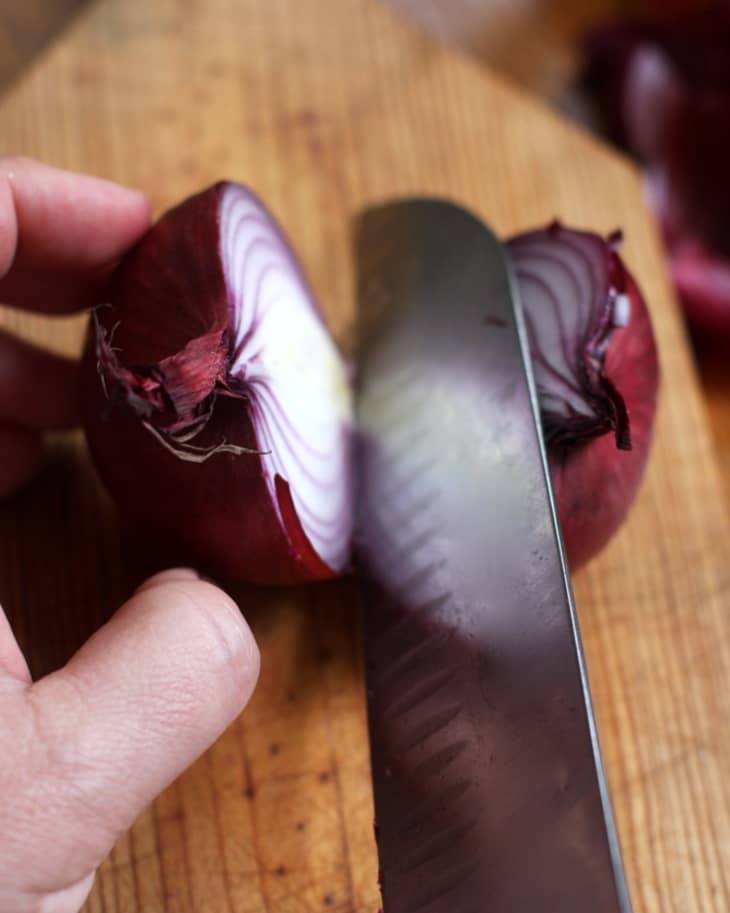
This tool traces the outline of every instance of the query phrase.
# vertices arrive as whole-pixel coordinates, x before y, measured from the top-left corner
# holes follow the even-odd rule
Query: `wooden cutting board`
[[[625,228],[625,255],[646,291],[655,322],[664,378],[656,441],[645,485],[628,524],[603,555],[575,580],[591,679],[637,913],[725,913],[729,909],[730,805],[730,618],[728,614],[730,524],[694,371],[636,173],[627,163],[499,80],[411,30],[376,0],[100,0],[0,104],[3,149],[143,187],[159,210],[224,175],[253,184],[287,226],[338,337],[347,345],[353,318],[351,218],[361,205],[394,193],[436,193],[462,200],[504,234],[553,218],[603,231]],[[144,814],[102,868],[86,913],[312,913],[375,913],[378,903],[363,693],[352,588],[347,584],[299,590],[240,590],[237,595],[263,647],[261,684],[250,708],[221,740]],[[58,440],[45,475],[23,495],[0,507],[0,593],[37,674],[61,662],[127,595],[136,572],[77,436]],[[83,322],[47,320],[6,313],[1,322],[65,351],[77,351]]]

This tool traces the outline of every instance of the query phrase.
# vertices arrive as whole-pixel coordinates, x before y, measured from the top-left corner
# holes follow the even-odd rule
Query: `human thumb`
[[[50,893],[87,880],[111,849],[118,836],[128,828],[146,805],[188,766],[225,730],[249,700],[259,673],[259,653],[252,635],[236,604],[218,588],[184,569],[152,577],[78,652],[64,668],[29,686],[25,693],[31,737],[23,740],[26,745],[19,769],[20,783],[9,792],[0,818],[22,838],[11,845],[19,864],[43,880],[31,889]]]

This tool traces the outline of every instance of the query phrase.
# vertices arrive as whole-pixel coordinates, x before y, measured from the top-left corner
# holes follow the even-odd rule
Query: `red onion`
[[[249,189],[230,183],[219,183],[167,212],[117,269],[104,302],[94,312],[84,362],[85,427],[93,459],[128,523],[157,537],[180,558],[196,561],[216,572],[258,582],[293,582],[338,576],[348,565],[352,511],[350,475],[351,405],[346,369],[323,321],[299,265],[271,215]]]
[[[189,560],[226,575],[258,582],[296,582],[337,576],[348,568],[353,514],[351,468],[352,412],[347,373],[289,245],[261,202],[241,185],[219,183],[166,213],[115,271],[102,304],[93,312],[84,360],[84,423],[93,459],[131,528],[154,535],[176,559]],[[648,315],[639,291],[616,253],[617,240],[553,225],[507,242],[523,300],[551,468],[569,557],[574,567],[596,553],[621,523],[636,492],[648,453],[658,382],[657,358]]]
[[[615,136],[645,161],[650,198],[664,231],[673,277],[693,326],[730,337],[730,181],[727,162],[730,157],[730,5],[726,1],[657,8],[661,14],[650,21],[619,23],[598,28],[587,39],[588,64],[587,85],[592,89]]]
[[[655,410],[659,376],[657,355],[648,312],[638,287],[615,251],[621,236],[615,234],[605,240],[596,234],[568,229],[555,222],[546,228],[518,235],[507,243],[518,282],[526,321],[550,467],[566,548],[571,565],[575,568],[598,552],[622,523],[637,492],[648,455]]]

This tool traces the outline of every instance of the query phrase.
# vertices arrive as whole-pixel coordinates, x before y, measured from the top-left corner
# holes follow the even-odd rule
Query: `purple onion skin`
[[[606,373],[622,393],[631,422],[631,451],[618,451],[614,435],[607,433],[571,448],[557,448],[549,453],[549,462],[569,561],[573,570],[586,563],[603,549],[623,523],[638,492],[649,455],[652,437],[659,378],[657,355],[648,313],[635,282],[629,279],[629,295],[637,313],[629,327],[617,331],[606,359]]]
[[[159,545],[164,556],[191,563],[214,574],[261,583],[293,583],[337,577],[345,568],[329,566],[316,551],[303,529],[286,479],[276,478],[276,501],[266,482],[253,414],[245,390],[226,374],[233,352],[230,297],[220,247],[221,205],[230,185],[220,183],[190,198],[165,214],[120,265],[93,317],[83,359],[83,412],[86,435],[93,461],[120,510],[126,526]],[[227,448],[198,463],[176,455],[178,436],[189,427],[198,428],[193,439],[194,453],[217,449],[224,440]],[[188,443],[179,444],[179,453],[192,452]],[[142,420],[150,422],[158,433],[152,433]]]
[[[528,329],[552,480],[568,559],[573,570],[586,563],[604,547],[624,521],[638,491],[650,451],[659,382],[659,364],[649,314],[639,288],[615,250],[615,243],[590,232],[575,231],[554,223],[546,228],[513,237],[508,243],[519,286]],[[539,368],[547,354],[548,361],[567,377],[576,391],[575,404],[584,411],[575,416],[570,408],[555,408],[562,396],[563,383],[554,383],[549,371]],[[568,272],[590,278],[591,295],[576,297]],[[556,320],[560,322],[559,353],[544,353],[545,342]],[[612,323],[613,309],[624,296],[630,305],[627,325]],[[567,259],[568,273],[545,272],[551,256]]]
[[[594,30],[587,38],[587,85],[594,93],[614,137],[642,159],[647,169],[649,195],[664,232],[673,278],[691,323],[698,329],[730,337],[730,90],[730,3],[716,2],[678,7],[651,21],[621,22]]]

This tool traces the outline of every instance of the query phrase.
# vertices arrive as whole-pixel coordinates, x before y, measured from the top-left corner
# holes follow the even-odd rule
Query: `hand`
[[[258,676],[259,656],[253,637],[237,606],[221,591],[189,570],[170,570],[151,579],[76,654],[64,668],[33,683],[26,663],[0,608],[0,913],[77,913],[89,893],[96,869],[139,812],[221,734],[247,703]],[[94,302],[94,290],[112,265],[148,226],[149,209],[142,195],[93,178],[64,173],[25,159],[0,159],[0,301],[47,312],[67,311]],[[42,431],[74,425],[77,419],[76,364],[0,335],[0,497],[25,482],[40,463]]]

